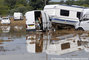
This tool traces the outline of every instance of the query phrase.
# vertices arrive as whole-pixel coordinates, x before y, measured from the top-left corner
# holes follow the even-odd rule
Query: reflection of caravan
[[[86,44],[85,46],[84,44],[84,50],[87,52],[89,52],[89,42],[87,43]]]
[[[76,37],[67,38],[67,36],[64,40],[64,38],[61,38],[61,40],[55,41],[57,40],[50,40],[48,45],[47,48],[46,53],[49,54],[54,54],[59,55],[72,52],[76,51],[80,49],[83,49],[83,47],[80,40],[79,40],[78,36],[74,36]],[[70,37],[69,35],[68,37]],[[60,39],[60,38],[59,38],[59,39]]]
[[[64,5],[47,5],[44,7],[44,11],[49,15],[51,19],[53,24],[55,24],[56,22],[57,26],[61,26],[62,26],[66,24],[66,25],[70,25],[75,26],[76,24],[77,23],[78,23],[83,14],[82,14],[85,10],[85,8],[83,7],[78,6],[74,5],[70,6]],[[89,10],[88,9],[88,11],[89,11]],[[58,25],[58,24],[59,24],[60,25]]]
[[[47,52],[45,53],[50,54],[58,55],[74,52],[79,50],[79,52],[82,48],[83,49],[87,52],[89,52],[88,49],[89,51],[89,40],[88,42],[89,38],[86,34],[78,35],[74,35],[72,34],[55,37],[51,37],[53,36],[49,33],[45,35],[44,35],[41,33],[31,33],[29,36],[28,34],[26,39],[27,45],[27,51],[30,53],[38,53]]]
[[[39,11],[35,10],[37,11],[32,11],[26,12],[25,16],[26,18],[26,30],[45,30],[50,28],[51,26],[48,15],[45,13],[43,12],[45,11]]]
[[[31,34],[27,36],[26,37],[27,47],[27,51],[30,53],[39,53],[43,52],[43,35],[41,34]]]
[[[10,26],[2,26],[0,27],[2,31],[2,32],[6,33],[10,32]]]

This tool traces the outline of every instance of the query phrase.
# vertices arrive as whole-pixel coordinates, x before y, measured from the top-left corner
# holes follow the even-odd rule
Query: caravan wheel
[[[77,30],[82,31],[83,31],[85,30],[81,27],[80,27],[78,28],[77,29]]]

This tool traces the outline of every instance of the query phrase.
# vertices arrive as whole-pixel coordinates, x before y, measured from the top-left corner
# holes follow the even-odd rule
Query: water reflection
[[[0,46],[0,53],[2,51],[6,51],[3,46]]]
[[[89,52],[89,39],[88,34],[80,34],[82,35],[78,34],[70,34],[61,36],[53,37],[55,36],[51,34],[53,33],[48,33],[50,32],[43,34],[45,33],[39,32],[41,33],[33,33],[27,34],[26,39],[27,47],[27,51],[30,53],[39,53],[46,52],[47,54],[58,55],[64,54],[77,51],[85,50],[85,52]]]
[[[7,33],[10,32],[10,26],[0,26],[0,30],[1,29],[3,33]]]
[[[0,26],[0,33],[4,33],[15,32],[19,32],[17,33],[21,32],[26,33],[25,31],[25,27],[23,26],[13,26],[7,25],[9,26]]]
[[[38,53],[42,53],[42,55],[46,55],[45,54],[45,52],[48,56],[51,55],[57,55],[59,56],[64,55],[78,51],[84,50],[84,52],[89,52],[89,34],[84,34],[86,33],[82,34],[60,34],[62,33],[58,34],[60,33],[56,34],[55,32],[28,32],[26,35],[25,28],[21,26],[16,27],[18,26],[10,26],[10,31],[7,33],[0,32],[0,55],[11,54],[26,54],[31,55],[33,52],[35,56],[36,52],[40,57],[41,54]],[[21,28],[18,28],[19,27]]]
[[[27,47],[27,51],[30,52],[35,53],[39,53],[43,51],[43,33],[35,33],[33,34],[32,32],[31,34],[26,36]]]
[[[0,26],[0,31],[1,29],[0,34],[0,55],[2,55],[6,54],[4,55],[9,54],[17,54],[26,53],[26,37],[25,33],[26,34],[24,26],[23,28],[21,28],[21,26],[19,27],[23,30],[19,30],[17,32],[16,28],[19,29],[20,28],[17,28],[16,26]],[[15,29],[13,28],[15,27]],[[16,31],[16,32],[15,33],[15,31]],[[23,32],[23,33],[22,34],[22,32]]]
[[[14,26],[14,30],[17,31],[21,30],[25,27],[21,26]]]

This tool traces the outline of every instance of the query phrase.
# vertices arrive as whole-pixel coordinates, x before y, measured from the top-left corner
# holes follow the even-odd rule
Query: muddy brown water
[[[53,60],[58,59],[60,60],[60,58],[64,59],[65,58],[69,58],[70,59],[75,58],[73,59],[78,58],[80,58],[78,60],[81,58],[81,59],[84,58],[88,59],[89,55],[89,35],[87,31],[87,33],[82,31],[69,31],[69,32],[65,30],[64,32],[62,31],[48,32],[45,33],[41,32],[34,32],[26,34],[26,40],[27,52],[29,53],[38,54],[42,53],[46,53],[47,55],[48,60],[50,60],[55,59]]]
[[[61,59],[68,58],[70,59],[75,58],[82,58],[80,59],[84,58],[88,59],[89,57],[89,34],[88,32],[84,32],[74,31],[75,30],[67,32],[69,31],[67,30],[61,30],[53,32],[54,31],[44,32],[27,32],[25,31],[25,27],[23,26],[0,26],[0,56],[5,55],[18,55],[18,54],[24,57],[33,58],[28,60],[38,60],[42,58],[42,60],[53,60],[58,59],[60,60],[61,57]],[[32,56],[30,57],[27,56]]]

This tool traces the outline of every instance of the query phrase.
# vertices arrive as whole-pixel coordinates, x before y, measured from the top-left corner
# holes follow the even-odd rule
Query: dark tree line
[[[89,7],[89,0],[76,0],[78,1],[72,0],[66,0],[66,2],[63,0],[62,0],[59,2],[48,2],[51,0],[0,0],[0,3],[3,3],[3,5],[0,5],[0,10],[1,8],[0,13],[1,14],[12,14],[16,11],[19,12],[17,11],[24,13],[27,11],[33,10],[37,10],[44,9],[42,8],[46,5],[44,4],[62,4],[73,5],[77,5],[82,6]],[[3,10],[2,11],[2,9],[3,9]]]
[[[58,3],[62,4],[73,5],[77,5],[82,6],[89,7],[89,0],[75,0],[77,1],[73,0],[67,0],[66,2],[62,1]]]
[[[17,11],[18,12],[19,11],[23,13],[24,13],[29,10],[32,10],[43,9],[43,8],[46,2],[46,4],[48,4],[50,0],[4,0],[4,3],[7,7],[8,5],[9,11],[10,12],[8,13],[13,14],[13,12]]]
[[[50,0],[8,0],[4,0],[5,4],[11,9],[15,8],[16,4],[17,5],[23,4],[21,5],[26,6],[28,5],[32,7],[34,8],[32,9],[38,9],[43,8],[44,4],[45,6],[45,1],[46,1],[47,5]]]

